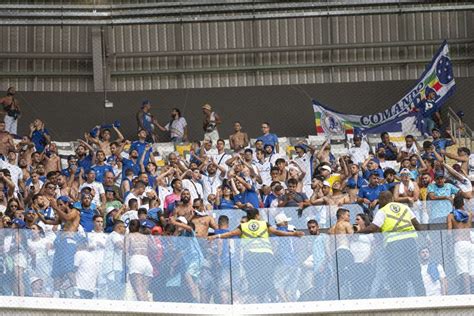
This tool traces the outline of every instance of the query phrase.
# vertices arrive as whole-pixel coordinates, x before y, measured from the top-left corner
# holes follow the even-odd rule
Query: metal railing
[[[472,130],[458,115],[451,107],[448,107],[447,115],[450,129],[452,134],[456,139],[459,145],[460,146],[464,146],[472,150],[472,139],[474,135]]]

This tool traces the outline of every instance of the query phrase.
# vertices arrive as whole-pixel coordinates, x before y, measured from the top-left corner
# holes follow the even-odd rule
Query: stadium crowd
[[[196,142],[202,135],[189,135],[186,120],[178,109],[172,109],[169,121],[163,125],[151,113],[151,101],[144,101],[136,116],[138,128],[135,139],[125,139],[118,125],[95,127],[80,140],[74,155],[61,156],[44,123],[39,118],[30,124],[29,135],[16,136],[16,121],[21,116],[13,87],[1,101],[6,112],[5,121],[0,122],[0,204],[1,290],[3,295],[124,299],[127,294],[124,279],[129,278],[136,300],[148,300],[149,291],[155,300],[180,300],[228,302],[229,275],[225,275],[222,267],[229,264],[227,238],[259,239],[250,246],[243,264],[247,295],[265,297],[271,301],[291,301],[303,296],[295,291],[295,283],[307,278],[303,268],[307,267],[325,277],[315,277],[308,288],[318,284],[318,297],[332,297],[322,289],[331,283],[336,274],[324,270],[324,263],[332,256],[326,234],[320,233],[317,220],[308,220],[308,233],[317,237],[308,244],[306,238],[281,239],[272,247],[268,236],[303,236],[303,232],[290,226],[291,219],[276,209],[294,207],[294,216],[300,216],[313,206],[326,205],[338,219],[327,232],[337,237],[341,284],[351,283],[346,290],[350,299],[369,296],[370,288],[347,272],[354,266],[359,266],[358,278],[374,279],[374,266],[365,264],[371,256],[367,246],[374,242],[372,233],[403,224],[407,233],[420,229],[419,222],[428,223],[426,209],[421,206],[428,200],[446,200],[452,205],[446,222],[448,229],[471,228],[472,216],[463,203],[473,197],[474,159],[468,148],[459,147],[456,153],[448,152],[448,147],[457,143],[448,130],[433,126],[432,139],[418,143],[412,135],[406,135],[404,145],[400,147],[391,142],[389,133],[382,133],[380,142],[372,148],[361,136],[354,136],[346,153],[336,156],[332,153],[330,139],[318,146],[301,141],[294,145],[295,155],[281,154],[278,138],[267,121],[261,124],[262,133],[253,144],[240,122],[234,122],[234,133],[225,141],[218,129],[223,120],[208,103],[202,106],[204,139]],[[404,264],[410,249],[416,252],[410,258],[419,268],[408,273],[393,273],[391,282],[412,281],[415,295],[441,295],[447,293],[446,275],[441,266],[431,265],[429,247],[418,249],[409,242],[411,236],[393,240],[392,261]],[[474,256],[471,235],[456,234],[456,272],[463,277],[464,293],[470,293],[470,278],[474,276]],[[175,146],[188,146],[189,156],[177,151],[166,156],[164,165],[157,162],[163,156],[154,149],[160,133],[168,133]],[[213,210],[245,210],[239,227],[229,227],[228,216],[212,217]],[[344,205],[358,203],[363,210],[352,224]],[[308,255],[298,268],[298,259],[277,250],[295,248]],[[388,223],[391,211],[379,211],[394,205],[404,212],[397,223]],[[257,209],[271,209],[276,214],[274,223],[266,223]],[[162,291],[183,283],[188,294],[179,296],[177,291]],[[281,259],[270,275],[267,271],[277,254]],[[179,280],[170,270],[183,272]],[[454,165],[446,164],[446,158],[456,160]],[[217,274],[221,284],[210,282]],[[154,239],[150,235],[171,237]],[[167,275],[161,267],[170,267]]]

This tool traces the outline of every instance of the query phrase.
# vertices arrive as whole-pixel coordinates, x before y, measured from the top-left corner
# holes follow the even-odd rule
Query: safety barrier
[[[260,252],[249,251],[249,239],[218,239],[210,241],[193,237],[168,237],[145,235],[137,233],[122,235],[117,233],[105,234],[57,233],[50,231],[43,236],[34,230],[0,229],[0,294],[4,296],[49,297],[131,301],[147,301],[216,304],[250,304],[358,299],[365,298],[390,298],[446,294],[455,295],[470,293],[469,275],[473,275],[472,264],[474,230],[443,231],[421,231],[416,236],[385,234],[325,235],[294,237],[271,237],[268,245],[259,245]],[[386,238],[390,235],[395,241],[387,243]]]
[[[359,204],[346,204],[339,206],[329,206],[325,205],[317,206],[310,206],[301,211],[296,207],[260,209],[260,213],[261,219],[268,221],[271,225],[275,225],[275,216],[283,212],[288,217],[292,219],[290,224],[301,230],[307,228],[307,222],[312,219],[318,220],[320,228],[328,228],[336,223],[336,213],[339,208],[344,208],[350,210],[351,222],[354,223],[357,214],[364,213],[364,207]],[[452,210],[452,203],[448,200],[429,200],[427,201],[419,201],[410,206],[420,223],[425,224],[435,224],[446,223],[446,217]],[[229,210],[214,210],[212,213],[216,221],[220,215],[226,215],[229,219],[229,225],[232,229],[238,226],[242,217],[247,214],[239,209],[231,209]],[[465,205],[467,209],[474,210],[474,200]],[[373,210],[374,214],[379,210],[377,208]]]

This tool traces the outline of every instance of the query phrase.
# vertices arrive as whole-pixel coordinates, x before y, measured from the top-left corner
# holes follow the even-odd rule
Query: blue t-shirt
[[[92,156],[90,153],[88,156],[87,154],[84,158],[80,159],[77,160],[77,164],[79,168],[83,168],[85,173],[87,173],[91,167],[92,165]]]
[[[66,168],[61,170],[61,174],[69,178],[71,174],[71,172],[69,168]],[[80,168],[77,168],[75,174],[75,176],[78,176],[80,172]]]
[[[134,175],[137,176],[140,172],[140,166],[138,161],[138,159],[136,163],[132,161],[134,160],[124,158],[123,160],[122,158],[122,180],[123,180],[127,177],[125,176],[127,168],[132,170]]]
[[[378,168],[374,170],[366,170],[363,174],[363,178],[366,180],[368,180],[371,174],[375,172],[378,176],[380,178],[384,178],[384,175],[382,169]]]
[[[81,202],[74,202],[73,207],[79,210],[80,214],[80,224],[83,228],[85,232],[90,232],[92,231],[94,227],[93,218],[95,215],[99,215],[98,211],[96,209],[96,205],[92,203],[89,208],[86,209],[82,207],[82,206]]]
[[[278,142],[278,138],[276,134],[268,133],[270,134],[264,135],[263,135],[257,138],[257,141],[260,140],[262,141],[264,145],[269,144],[273,146],[275,149]]]
[[[229,200],[222,198],[221,197],[220,204],[218,207],[218,209],[233,209],[235,204],[235,203],[233,199]]]
[[[457,188],[453,185],[449,183],[445,183],[442,187],[440,187],[435,183],[433,183],[428,186],[428,193],[435,193],[433,194],[437,197],[444,196],[449,196],[454,195],[458,193],[459,189]]]
[[[363,177],[359,176],[356,182],[355,177],[351,176],[353,177],[348,178],[346,186],[352,189],[356,188],[356,187],[360,189],[363,185],[367,185],[369,183]]]
[[[218,258],[221,264],[221,268],[226,269],[229,267],[230,263],[230,259],[229,252],[230,254],[229,244],[228,240],[224,239],[218,241],[222,243],[222,247],[221,254],[220,258]],[[216,235],[221,234],[225,234],[223,233],[229,232],[229,229],[217,229],[213,231]],[[235,236],[231,238],[238,238],[238,236]]]
[[[49,133],[47,129],[42,130],[44,131],[35,130],[32,134],[32,135],[31,139],[35,146],[37,152],[43,152],[45,147],[47,144],[47,140],[45,136],[43,135],[49,135]]]
[[[272,202],[276,199],[277,199],[276,195],[274,193],[270,193],[267,197],[263,199],[264,203],[264,208],[268,208],[270,207]]]
[[[275,260],[278,265],[284,264],[285,265],[294,267],[297,266],[297,256],[294,255],[296,248],[294,244],[294,238],[288,237],[280,238],[275,239],[276,244],[274,248],[275,252]],[[287,225],[278,227],[275,228],[280,231],[289,232]]]
[[[385,150],[385,159],[390,160],[396,160],[397,156],[397,153],[392,151],[389,146],[384,144],[385,143],[378,143],[376,148],[377,150],[377,152],[380,148],[384,148]],[[391,142],[389,144],[395,148],[397,147]]]
[[[453,145],[453,143],[451,139],[447,139],[441,138],[439,139],[433,140],[433,142],[432,143],[438,153],[442,150],[444,150],[448,147],[452,145]]]
[[[259,204],[258,195],[255,190],[253,186],[252,188],[248,190],[248,189],[243,192],[238,194],[234,196],[234,199],[235,203],[240,202],[243,204],[250,203],[254,208],[258,208]]]
[[[420,110],[423,117],[426,118],[431,118],[435,113],[438,109],[438,108],[436,104],[433,100],[424,99],[418,106]]]
[[[149,161],[149,158],[151,150],[150,148],[145,154],[146,147],[149,143],[145,141],[143,142],[142,142],[138,140],[136,141],[135,141],[131,144],[130,151],[135,150],[137,150],[138,154],[138,159],[136,160],[140,161],[143,154],[145,153],[144,165],[147,165]]]
[[[386,191],[386,187],[383,185],[378,185],[374,187],[372,187],[369,185],[365,185],[360,188],[360,189],[358,193],[358,197],[367,199],[371,202],[379,198],[379,194],[384,191]]]
[[[113,169],[110,165],[104,164],[106,165],[95,165],[90,168],[95,171],[96,175],[96,181],[101,183],[103,182],[105,173],[108,172],[108,171],[113,173]]]

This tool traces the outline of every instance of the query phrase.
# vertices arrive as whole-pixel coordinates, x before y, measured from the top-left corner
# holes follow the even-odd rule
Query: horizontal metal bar
[[[213,73],[244,72],[269,71],[288,70],[295,70],[321,68],[336,67],[352,67],[375,66],[400,65],[411,64],[425,64],[431,60],[429,59],[410,59],[406,60],[375,61],[353,62],[343,62],[321,63],[308,64],[262,65],[241,66],[235,67],[206,68],[178,69],[137,70],[135,71],[112,71],[111,76],[133,76],[156,75],[171,75],[190,74]],[[458,57],[452,58],[452,61],[462,63],[474,62],[474,56],[472,57]]]
[[[94,73],[90,72],[0,72],[0,77],[92,77]]]
[[[165,17],[161,16],[153,17],[132,19],[130,18],[125,19],[110,17],[100,18],[96,17],[77,19],[60,18],[51,20],[38,18],[32,19],[9,18],[8,16],[0,16],[0,25],[92,25],[120,25],[143,24],[189,23],[204,22],[237,21],[264,19],[298,18],[309,17],[355,16],[360,15],[387,14],[402,14],[424,12],[436,12],[459,11],[474,10],[474,4],[467,5],[454,5],[422,7],[415,7],[380,9],[381,8],[373,9],[368,8],[360,9],[312,11],[298,12],[268,13],[259,13],[239,15],[209,15],[200,16],[192,15],[172,17]]]
[[[34,52],[24,53],[0,52],[0,59],[92,59],[91,53],[38,53]]]
[[[349,49],[381,48],[394,47],[419,46],[434,45],[441,45],[442,39],[437,40],[412,41],[396,42],[355,43],[342,44],[322,45],[290,46],[280,47],[237,48],[233,49],[196,50],[172,51],[129,52],[113,53],[107,56],[109,57],[118,58],[131,58],[154,57],[177,56],[211,55],[232,54],[274,53],[279,52],[312,51],[330,50]],[[467,44],[474,43],[474,38],[450,39],[448,43],[453,45],[458,44]]]

